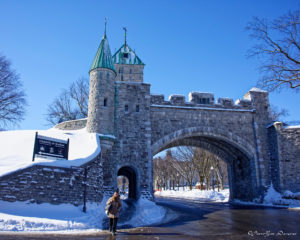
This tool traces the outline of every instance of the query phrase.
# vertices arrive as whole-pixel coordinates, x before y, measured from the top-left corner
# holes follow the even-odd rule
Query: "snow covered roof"
[[[295,129],[293,128],[297,129],[300,129],[300,125],[297,125],[293,126],[288,126],[284,129]]]
[[[117,64],[124,64],[141,65],[145,65],[132,49],[128,46],[126,42],[121,46],[121,47],[113,56],[113,62]]]
[[[86,129],[74,130],[60,130],[52,128],[53,129],[38,131],[38,134],[43,136],[65,140],[69,139],[70,140],[68,160],[56,160],[36,157],[32,163],[33,150],[36,130],[8,131],[4,131],[0,132],[0,143],[1,147],[0,156],[0,176],[6,175],[13,172],[29,167],[36,164],[40,165],[62,167],[69,168],[73,166],[78,167],[94,159],[100,152],[100,142],[98,134],[94,133],[88,133]]]
[[[267,91],[260,89],[256,87],[251,88],[249,91],[256,92],[267,92]]]
[[[108,41],[106,37],[106,34],[104,34],[104,35],[99,46],[95,57],[91,67],[90,70],[91,72],[93,69],[100,68],[106,68],[115,71],[111,53]]]

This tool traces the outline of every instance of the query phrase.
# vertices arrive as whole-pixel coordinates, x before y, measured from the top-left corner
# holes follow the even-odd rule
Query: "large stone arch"
[[[180,139],[184,139],[186,138],[198,136],[205,137],[209,137],[222,140],[222,141],[226,142],[231,145],[236,147],[241,150],[250,157],[255,157],[255,149],[248,143],[243,139],[237,136],[230,131],[225,131],[217,128],[209,127],[192,127],[188,128],[184,128],[173,132],[167,135],[163,136],[159,139],[153,143],[151,148],[153,155],[163,150],[167,146],[171,143]]]
[[[240,138],[229,132],[227,134],[217,129],[196,127],[194,128],[188,128],[179,130],[161,138],[152,145],[152,149],[153,155],[168,148],[185,145],[186,146],[193,146],[203,148],[217,155],[227,163],[229,176],[230,190],[230,199],[251,200],[257,196],[257,178],[255,168],[255,150],[248,144]]]

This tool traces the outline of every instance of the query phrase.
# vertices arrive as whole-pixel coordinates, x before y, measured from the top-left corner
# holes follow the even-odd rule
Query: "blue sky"
[[[83,76],[88,78],[88,72],[104,32],[104,17],[108,17],[107,33],[112,53],[123,44],[124,34],[122,29],[125,25],[128,30],[128,43],[135,51],[145,64],[144,81],[151,84],[151,92],[164,94],[166,100],[170,94],[183,94],[187,97],[188,93],[192,91],[211,92],[215,94],[215,99],[222,97],[230,97],[235,100],[242,97],[251,87],[255,86],[260,76],[256,59],[246,59],[247,50],[255,43],[249,37],[245,29],[246,24],[255,16],[272,19],[284,14],[289,10],[299,9],[299,1],[293,0],[240,1],[230,0],[207,1],[199,0],[162,0],[111,1],[89,0],[83,1],[68,0],[62,1],[0,0],[0,27],[1,31],[0,44],[0,52],[9,58],[23,81],[29,104],[25,118],[15,129],[45,129],[49,128],[45,119],[48,106],[63,88],[67,88],[70,83]],[[270,93],[270,100],[271,104],[288,109],[290,114],[285,120],[300,120],[300,110],[299,106],[300,95],[288,90],[277,93]]]

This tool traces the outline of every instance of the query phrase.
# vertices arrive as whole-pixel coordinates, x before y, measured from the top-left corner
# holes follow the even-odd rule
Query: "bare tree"
[[[258,83],[259,86],[268,90],[271,91],[285,87],[298,90],[300,86],[300,12],[299,10],[291,12],[276,19],[270,22],[266,20],[256,17],[247,25],[246,29],[251,32],[250,36],[258,41],[257,45],[256,43],[249,52],[249,57],[258,56],[261,60],[260,69],[263,75],[261,79]]]
[[[88,79],[84,78],[81,78],[74,82],[73,82],[67,90],[63,90],[59,96],[55,98],[53,102],[48,106],[47,115],[46,113],[47,118],[46,119],[50,124],[54,125],[61,122],[69,120],[73,120],[87,117],[88,109],[88,102],[89,90]]]
[[[272,121],[283,121],[283,119],[281,118],[288,116],[289,114],[287,109],[283,108],[280,108],[280,110],[277,106],[271,105],[270,110],[271,110],[270,113],[271,117],[270,115]]]
[[[167,188],[167,184],[170,178],[170,174],[169,176],[170,170],[170,166],[166,159],[167,158],[163,158],[159,157],[158,158],[154,158],[153,162],[153,166],[154,172],[153,170],[154,175],[154,179],[156,187],[160,189],[161,188],[163,187],[165,191]]]
[[[71,98],[75,101],[76,105],[78,108],[78,112],[79,112],[81,116],[86,117],[88,114],[88,108],[89,88],[89,83],[87,78],[83,78],[83,77],[79,79],[71,84],[69,92]]]
[[[176,184],[179,189],[180,180],[181,176],[178,172],[172,165],[174,161],[173,155],[171,150],[167,150],[165,158],[168,168],[168,174],[170,186],[170,190],[171,189],[175,190],[175,186]]]
[[[214,182],[215,181],[211,182],[212,179],[216,181],[218,189],[219,192],[219,188],[221,184],[221,189],[224,189],[224,182],[228,182],[228,179],[227,164],[222,160],[214,154],[204,149],[200,148],[194,148],[194,158],[195,158],[194,162],[198,176],[201,185],[201,189],[203,188],[203,184],[205,179],[207,189],[209,189],[211,184],[212,185],[214,189]]]
[[[187,182],[189,186],[189,189],[192,190],[193,182],[196,171],[195,165],[194,162],[194,152],[193,147],[185,146],[180,146],[182,147],[177,147],[176,152],[175,150],[173,165],[172,165],[178,172]]]
[[[194,151],[194,162],[197,174],[198,174],[199,182],[200,180],[201,189],[203,189],[204,181],[205,179],[206,183],[208,189],[209,186],[210,180],[210,171],[212,164],[209,152],[203,149],[199,148],[195,148]]]
[[[15,125],[20,121],[24,119],[26,102],[25,95],[23,88],[22,82],[20,80],[19,75],[14,71],[16,70],[11,69],[11,64],[9,60],[8,61],[4,55],[0,55],[0,127],[3,128],[9,125]]]

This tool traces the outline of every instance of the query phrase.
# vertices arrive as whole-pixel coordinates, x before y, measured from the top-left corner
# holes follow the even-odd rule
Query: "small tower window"
[[[107,105],[107,98],[104,98],[104,101],[103,106],[106,107]]]
[[[132,69],[130,69],[130,74],[132,74]]]
[[[124,81],[123,76],[122,74],[121,77],[121,81]]]
[[[125,111],[127,114],[128,110],[128,105],[126,103],[125,107]]]
[[[123,57],[127,59],[129,56],[129,54],[127,53],[123,53]]]
[[[140,106],[138,105],[136,105],[136,112],[139,112],[140,110]]]
[[[109,80],[110,74],[109,76],[109,72],[107,72],[106,76]]]

